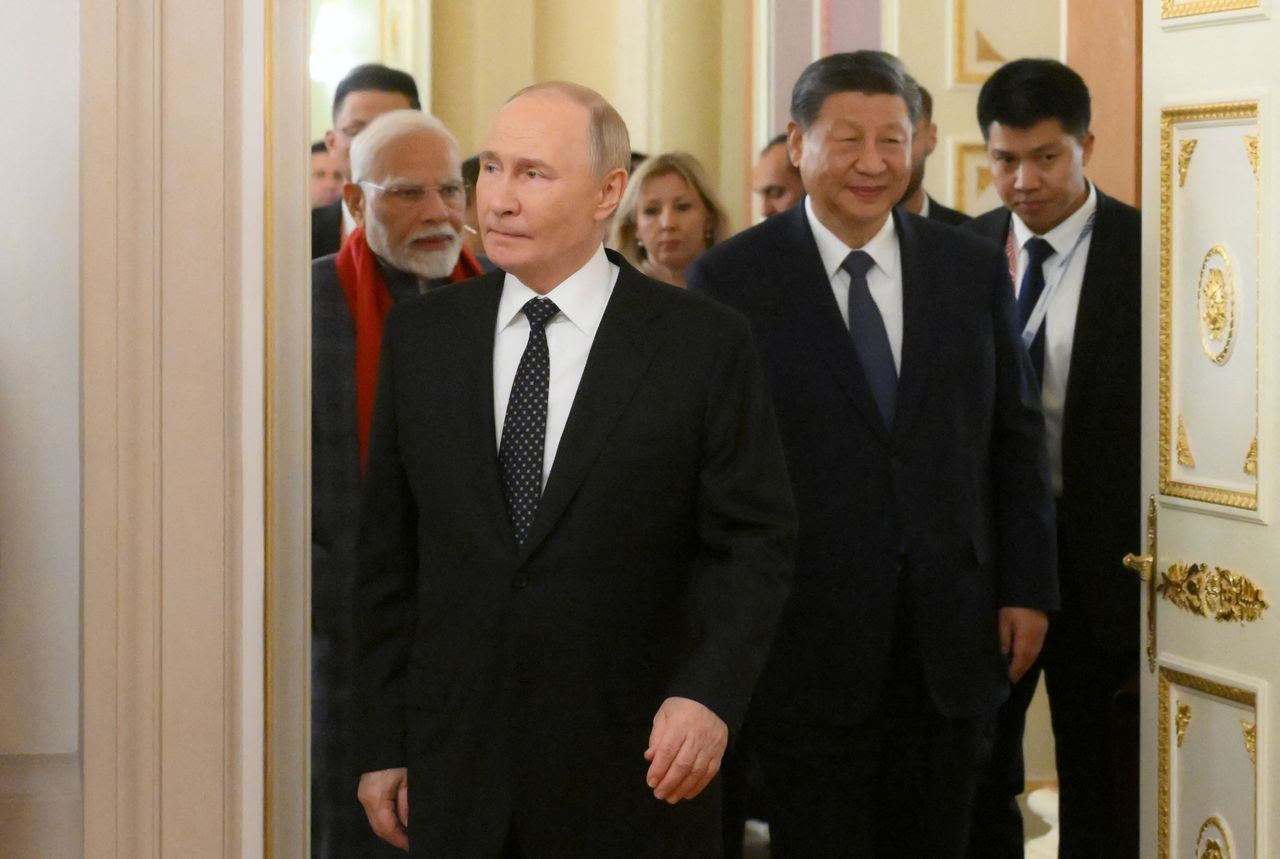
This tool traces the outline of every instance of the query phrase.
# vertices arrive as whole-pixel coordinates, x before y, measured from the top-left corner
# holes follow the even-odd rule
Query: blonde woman
[[[682,152],[670,152],[648,158],[636,168],[625,191],[613,224],[608,244],[622,253],[648,276],[684,288],[686,269],[704,250],[727,236],[728,226],[726,212],[708,185],[703,168],[693,156]]]

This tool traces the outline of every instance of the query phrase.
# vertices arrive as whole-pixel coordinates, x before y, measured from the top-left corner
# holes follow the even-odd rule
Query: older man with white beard
[[[435,287],[482,273],[461,237],[466,197],[456,139],[435,117],[407,108],[380,115],[355,138],[351,150],[352,181],[344,186],[344,198],[358,225],[337,253],[312,262],[312,837],[314,857],[368,856],[390,849],[371,833],[360,805],[352,799],[358,775],[345,733],[353,682],[351,643],[356,524],[384,319],[392,304]]]

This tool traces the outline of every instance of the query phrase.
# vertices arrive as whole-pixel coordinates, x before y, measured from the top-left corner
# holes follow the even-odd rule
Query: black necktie
[[[841,266],[850,276],[848,311],[850,335],[864,373],[886,426],[892,429],[896,403],[897,373],[889,340],[882,316],[870,293],[866,275],[875,262],[870,255],[860,250],[854,250],[846,257]]]
[[[540,496],[545,442],[550,365],[545,326],[559,311],[558,307],[548,298],[536,298],[528,301],[522,308],[530,327],[528,339],[515,376],[502,429],[499,456],[508,514],[514,530],[517,544],[523,544],[533,524]]]
[[[1045,238],[1033,237],[1027,241],[1024,246],[1028,253],[1028,262],[1022,278],[1017,300],[1019,324],[1020,330],[1024,330],[1029,319],[1045,288],[1043,263],[1057,252]],[[1043,383],[1045,353],[1044,316],[1029,349],[1029,353],[1038,378]]]

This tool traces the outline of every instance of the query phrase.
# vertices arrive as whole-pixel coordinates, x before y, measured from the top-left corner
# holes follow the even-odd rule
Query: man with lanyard
[[[481,274],[481,268],[462,242],[461,231],[466,196],[457,141],[438,120],[417,110],[401,109],[380,115],[363,130],[350,149],[351,181],[344,187],[344,198],[358,225],[338,252],[312,262],[312,678],[312,837],[314,858],[397,854],[369,831],[363,811],[351,796],[359,776],[346,729],[353,686],[352,617],[357,523],[384,321],[392,305],[432,288]]]
[[[1024,790],[1022,740],[1026,710],[1043,668],[1052,716],[1060,792],[1060,856],[1137,856],[1137,677],[1139,669],[1138,584],[1119,562],[1139,533],[1140,271],[1140,218],[1137,210],[1103,194],[1083,176],[1094,146],[1088,89],[1077,73],[1055,60],[1023,59],[1004,65],[983,86],[976,111],[1003,206],[962,226],[1004,246],[1015,288],[1022,335],[1040,380],[1057,514],[1061,610],[1053,617],[1039,664],[1019,681],[1001,712],[994,749],[975,803],[970,856],[1023,856],[1023,831],[1015,797]]]

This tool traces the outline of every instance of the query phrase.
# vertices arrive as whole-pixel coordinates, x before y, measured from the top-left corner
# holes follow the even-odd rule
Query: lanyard
[[[1073,257],[1086,238],[1091,235],[1097,215],[1096,209],[1089,217],[1069,250],[1061,259],[1058,276],[1050,283],[1046,281],[1046,286],[1028,318],[1022,334],[1022,339],[1025,347],[1029,349],[1044,321],[1051,297],[1065,277]],[[1013,222],[1011,220],[1006,239],[1006,253],[1011,279],[1016,281],[1018,277],[1018,262],[1020,250],[1016,242]]]

